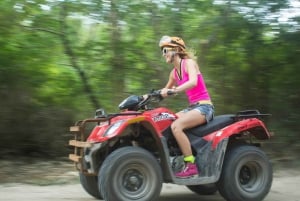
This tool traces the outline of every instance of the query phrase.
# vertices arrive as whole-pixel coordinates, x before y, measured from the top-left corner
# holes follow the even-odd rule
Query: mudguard
[[[219,142],[226,138],[229,138],[230,136],[244,132],[248,132],[260,140],[268,139],[272,136],[271,135],[266,128],[265,124],[260,120],[256,118],[252,118],[248,119],[245,119],[234,123],[208,135],[203,137],[204,140],[208,141],[212,141],[212,148],[215,149]]]

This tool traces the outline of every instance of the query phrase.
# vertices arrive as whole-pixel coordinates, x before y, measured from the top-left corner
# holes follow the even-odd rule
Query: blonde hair
[[[179,48],[178,51],[178,53],[181,58],[197,60],[196,52],[195,50],[191,48],[185,49]]]

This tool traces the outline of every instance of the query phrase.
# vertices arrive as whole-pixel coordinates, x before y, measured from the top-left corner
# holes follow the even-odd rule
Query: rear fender
[[[244,132],[248,132],[255,137],[260,140],[264,140],[269,139],[271,135],[270,134],[265,125],[262,121],[256,118],[252,118],[248,119],[245,119],[234,123],[224,128],[214,132],[211,134],[204,137],[204,139],[208,141],[212,141],[212,148],[215,149],[220,142],[221,141],[226,138],[229,138],[230,136]]]

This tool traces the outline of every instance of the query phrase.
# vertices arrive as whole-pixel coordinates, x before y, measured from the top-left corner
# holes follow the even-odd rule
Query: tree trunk
[[[66,22],[67,10],[66,6],[63,2],[61,5],[62,5],[60,16],[60,26],[61,32],[60,36],[63,46],[65,54],[68,56],[71,66],[75,69],[79,76],[82,82],[83,86],[84,93],[86,93],[94,108],[97,109],[101,107],[101,106],[98,100],[94,94],[92,88],[89,83],[88,78],[86,74],[79,64],[72,48],[69,40],[68,39],[66,31],[67,31],[67,26]]]

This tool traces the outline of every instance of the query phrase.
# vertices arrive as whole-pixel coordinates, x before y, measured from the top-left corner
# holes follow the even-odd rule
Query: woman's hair
[[[177,51],[180,58],[185,59],[190,59],[197,60],[197,58],[195,54],[195,50],[190,48],[187,49],[177,48]]]

